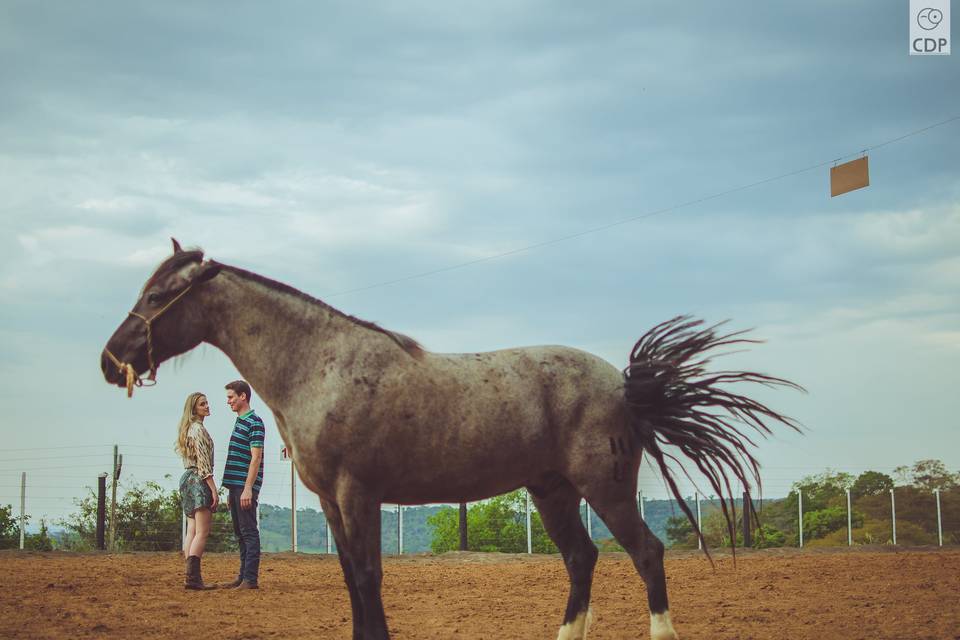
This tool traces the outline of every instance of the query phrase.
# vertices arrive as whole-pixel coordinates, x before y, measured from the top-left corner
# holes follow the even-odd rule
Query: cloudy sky
[[[210,393],[214,412],[207,425],[223,451],[232,423],[221,388],[237,375],[224,355],[208,346],[161,368],[158,387],[137,391],[133,400],[101,379],[98,354],[175,237],[215,258],[289,283],[350,313],[409,334],[436,352],[476,351],[531,344],[566,344],[597,353],[621,368],[634,341],[651,326],[681,312],[755,331],[768,342],[722,363],[791,378],[810,393],[759,391],[756,395],[804,423],[805,436],[782,433],[759,447],[768,495],[785,495],[794,479],[829,468],[857,473],[936,457],[960,471],[957,376],[960,348],[960,119],[960,74],[959,57],[910,57],[907,0],[783,3],[511,2],[481,3],[189,3],[2,3],[0,13],[0,190],[0,394],[6,414],[0,466],[0,503],[18,503],[20,471],[28,472],[28,513],[59,517],[110,462],[111,446],[120,443],[127,480],[180,475],[171,447],[184,396],[195,389]],[[829,166],[869,149],[871,187],[830,199]],[[266,502],[289,504],[289,469],[279,461],[280,439],[264,406],[268,427]],[[640,481],[648,495],[664,495],[656,476],[645,470]],[[300,505],[317,504],[304,488]]]

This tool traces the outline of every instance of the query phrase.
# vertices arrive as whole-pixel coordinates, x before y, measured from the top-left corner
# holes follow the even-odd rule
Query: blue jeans
[[[228,486],[228,493],[229,506],[235,534],[239,547],[241,560],[239,578],[248,582],[253,585],[257,585],[260,559],[260,539],[256,517],[258,501],[258,493],[254,491],[250,509],[242,509],[240,500],[243,489],[239,487]]]

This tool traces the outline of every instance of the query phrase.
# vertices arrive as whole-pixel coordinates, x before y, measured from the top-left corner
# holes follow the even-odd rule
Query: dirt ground
[[[175,553],[93,554],[1,552],[2,586],[0,593],[0,638],[230,638],[351,638],[349,601],[335,557],[267,553],[263,560],[260,591],[185,592],[181,587],[182,562]],[[771,550],[739,554],[735,568],[728,554],[718,554],[716,570],[701,556],[691,553],[667,554],[667,571],[673,620],[681,638],[740,639],[900,639],[915,638],[960,639],[960,549],[871,549],[825,551]],[[385,557],[384,600],[392,636],[399,639],[472,638],[555,638],[565,604],[567,579],[560,557],[456,553],[439,556]],[[603,554],[596,568],[592,604],[595,617],[590,640],[649,637],[644,587],[625,554]],[[204,560],[205,580],[229,580],[235,575],[237,555],[208,554]]]

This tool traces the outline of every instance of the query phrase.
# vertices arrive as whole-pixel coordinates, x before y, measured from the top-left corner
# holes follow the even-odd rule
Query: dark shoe
[[[218,588],[227,589],[232,589],[238,587],[242,582],[241,578],[236,578],[234,581],[221,583],[217,585]]]
[[[201,559],[196,556],[188,556],[186,563],[186,579],[184,587],[191,590],[209,590],[216,589],[216,585],[205,585],[202,580],[200,565]]]
[[[243,580],[233,589],[237,590],[241,590],[258,589],[258,585],[247,581],[248,580]]]

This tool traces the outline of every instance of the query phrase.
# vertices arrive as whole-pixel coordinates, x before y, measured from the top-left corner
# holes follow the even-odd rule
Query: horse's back
[[[406,393],[421,398],[420,424],[413,438],[420,441],[417,447],[404,447],[413,455],[445,462],[429,482],[467,492],[473,489],[485,496],[534,482],[545,474],[563,474],[583,456],[607,455],[610,435],[622,433],[624,421],[622,375],[615,367],[593,355],[570,347],[541,346],[471,354],[432,354],[422,363],[431,369],[423,386],[411,379]],[[471,469],[468,483],[457,477],[468,464]]]
[[[623,379],[621,373],[608,362],[590,353],[570,347],[550,345],[507,349],[487,352],[458,354],[434,354],[429,362],[438,370],[455,378],[469,397],[479,399],[479,404],[505,403],[539,409],[558,418],[578,405],[607,404],[614,398],[618,403],[622,399]]]

